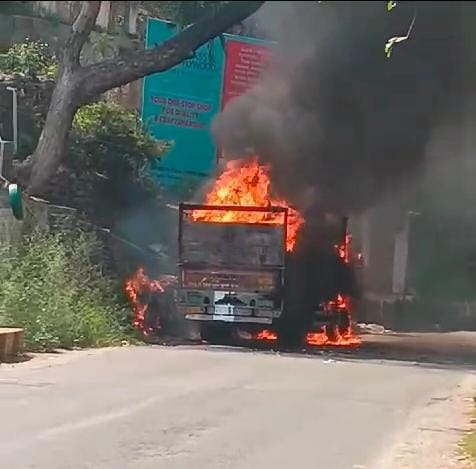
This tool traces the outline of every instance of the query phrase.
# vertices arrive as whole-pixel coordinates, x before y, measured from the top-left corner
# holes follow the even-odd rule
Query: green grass
[[[110,279],[104,276],[99,264],[93,260],[98,247],[97,242],[90,234],[78,233],[71,235],[54,235],[39,232],[23,239],[17,246],[0,245],[0,325],[4,326],[21,327],[25,329],[25,344],[27,351],[50,351],[58,348],[91,347],[118,345],[127,335],[128,311],[121,304],[118,294],[119,290]]]
[[[464,439],[462,444],[462,448],[465,454],[476,468],[476,397],[474,398],[475,404],[475,408],[473,412],[473,416],[471,421],[473,426],[472,430]]]

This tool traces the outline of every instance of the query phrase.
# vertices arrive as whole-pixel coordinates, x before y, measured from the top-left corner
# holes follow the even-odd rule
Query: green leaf
[[[389,11],[389,12],[394,9],[397,5],[397,2],[395,1],[388,1],[387,4],[387,11]]]

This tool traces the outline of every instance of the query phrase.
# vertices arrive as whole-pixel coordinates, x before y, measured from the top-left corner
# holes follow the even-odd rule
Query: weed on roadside
[[[17,246],[0,245],[0,254],[2,261],[0,265],[0,325],[22,327],[25,331],[25,345],[28,351],[49,351],[56,348],[93,347],[113,345],[119,345],[127,335],[118,318],[125,315],[112,281],[104,276],[99,265],[92,260],[97,241],[92,235],[80,232],[73,235],[51,234],[37,232],[26,238]]]
[[[474,402],[474,409],[471,421],[472,429],[468,435],[464,439],[462,443],[462,449],[465,456],[467,456],[470,467],[476,468],[476,398],[473,398]]]

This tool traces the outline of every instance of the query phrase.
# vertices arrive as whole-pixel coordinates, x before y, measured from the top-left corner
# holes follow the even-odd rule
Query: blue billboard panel
[[[179,181],[188,175],[193,176],[208,176],[213,170],[216,163],[216,149],[210,132],[211,122],[220,109],[224,51],[219,39],[215,39],[198,49],[192,58],[165,72],[155,74],[144,79],[142,110],[142,120],[156,139],[168,141],[173,145],[152,170],[158,180],[165,184]],[[146,48],[152,48],[169,39],[177,33],[177,27],[171,23],[152,19],[148,19],[146,34]]]

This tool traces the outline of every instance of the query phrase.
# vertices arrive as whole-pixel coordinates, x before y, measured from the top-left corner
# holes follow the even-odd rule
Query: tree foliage
[[[158,142],[148,134],[136,113],[112,102],[101,101],[83,107],[76,115],[67,146],[67,153],[59,172],[49,185],[45,195],[51,202],[71,206],[78,209],[87,216],[92,223],[102,226],[113,226],[117,217],[126,210],[156,201],[160,198],[160,187],[152,180],[149,168],[169,147],[168,142]]]
[[[117,213],[134,205],[157,200],[160,189],[150,176],[149,168],[169,147],[168,142],[159,142],[149,135],[136,112],[129,110],[114,102],[99,101],[82,107],[75,116],[66,148],[66,154],[57,177],[45,188],[44,195],[51,202],[79,208],[93,223],[111,225]],[[23,159],[35,149],[45,119],[51,94],[51,81],[45,77],[57,62],[49,55],[46,45],[28,41],[14,45],[5,55],[17,61],[1,65],[0,71],[22,75],[12,79],[11,84],[19,89],[22,97],[19,101],[20,135],[18,158]]]
[[[18,108],[19,130],[19,145],[16,158],[22,160],[32,153],[37,145],[40,134],[45,121],[54,85],[54,78],[57,72],[57,62],[54,56],[51,56],[47,45],[38,41],[27,41],[15,44],[4,54],[0,55],[0,73],[3,85],[12,87],[17,89],[19,93]],[[11,104],[0,107],[2,121],[8,123],[11,119]]]
[[[13,45],[2,58],[0,67],[4,72],[9,73],[19,74],[26,77],[35,78],[42,76],[48,78],[55,78],[57,71],[57,60],[48,53],[48,45],[39,41],[31,41],[27,39],[25,42]]]

